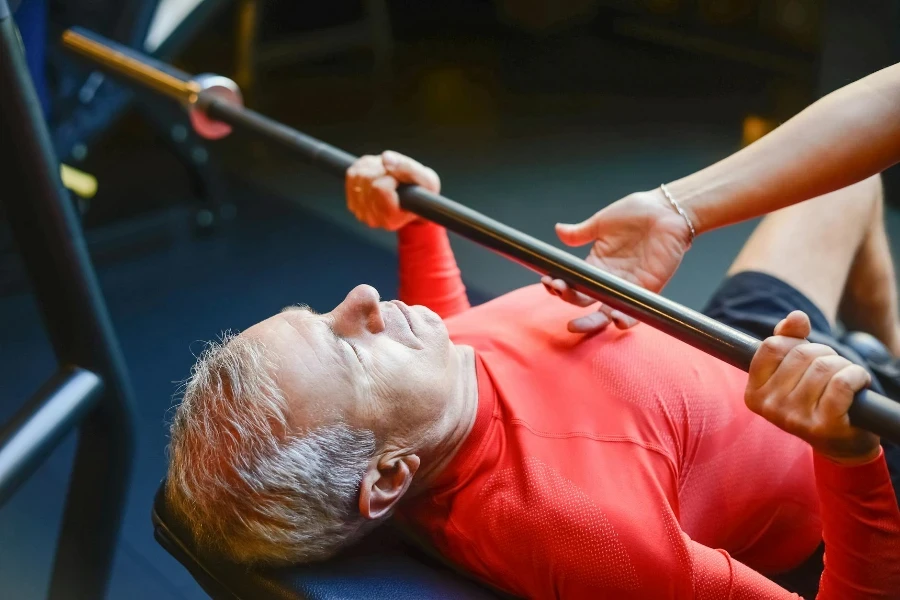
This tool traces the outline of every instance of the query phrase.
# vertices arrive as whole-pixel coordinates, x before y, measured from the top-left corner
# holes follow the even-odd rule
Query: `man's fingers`
[[[766,387],[779,387],[786,394],[795,389],[806,371],[811,370],[817,371],[824,376],[828,374],[829,362],[823,359],[837,355],[833,349],[825,345],[809,343],[801,341],[789,351],[776,369]],[[783,338],[791,341],[796,338]]]
[[[829,378],[835,369],[835,351],[829,347],[821,344],[813,344],[791,338],[782,337],[777,339],[799,342],[784,357],[769,379],[756,389],[748,385],[749,394],[745,394],[745,402],[750,409],[794,434],[806,438],[799,430],[809,424],[805,422],[815,410],[815,405],[821,391],[819,388],[812,397],[812,388],[820,387],[825,388],[823,382]],[[778,419],[787,414],[792,414],[791,422],[778,423]],[[803,378],[807,379],[808,387],[802,387]]]
[[[360,158],[354,163],[353,167],[356,173],[359,177],[367,179],[371,181],[385,174],[386,170],[378,156],[366,155]]]
[[[780,336],[773,336],[764,340],[754,355],[749,370],[748,389],[758,389],[768,382],[791,350],[796,346],[807,343],[805,340]]]
[[[358,193],[357,199],[364,202],[371,192],[371,187],[374,181],[386,174],[384,168],[377,157],[369,156],[365,156],[356,163],[356,175],[354,188]]]
[[[392,231],[398,229],[405,223],[403,218],[405,214],[399,207],[399,199],[396,191],[398,184],[397,180],[393,177],[389,175],[384,175],[375,180],[371,184],[371,189],[379,206],[372,206],[373,212],[379,216],[379,226]]]
[[[802,417],[819,420],[812,416],[815,412],[817,405],[831,378],[850,362],[836,354],[825,354],[814,359],[808,366],[793,389],[784,395],[783,399],[773,403],[781,406],[770,406],[773,411],[779,411],[783,414],[789,411],[798,419]],[[800,435],[800,431],[787,427],[783,427],[793,434]],[[769,416],[763,415],[771,421]]]
[[[350,211],[362,222],[371,227],[396,230],[415,219],[415,216],[401,209],[397,193],[398,179],[386,172],[383,155],[375,156],[368,155],[360,158],[347,170],[345,181],[347,204]],[[436,176],[431,177],[431,170],[401,156],[402,160],[393,162],[400,172],[405,168],[420,178],[429,186],[433,187],[437,181]]]
[[[852,404],[853,396],[859,391],[871,384],[871,378],[868,372],[862,367],[845,360],[846,365],[830,378],[819,401],[818,408],[826,420],[839,419],[844,417]]]
[[[384,175],[372,181],[371,186],[374,192],[378,194],[379,198],[384,204],[385,208],[399,210],[399,200],[396,193],[398,182],[393,176],[388,175]]]
[[[435,193],[439,193],[441,187],[440,178],[434,170],[402,154],[392,151],[386,151],[381,154],[380,162],[387,173],[396,178],[399,182],[419,185]]]
[[[772,336],[763,341],[752,360],[749,372],[750,374],[748,385],[749,389],[756,389],[767,383],[786,357],[795,347],[806,343],[805,339],[810,333],[810,324],[808,316],[801,311],[794,311],[777,324]]]
[[[577,224],[568,224],[558,223],[555,227],[556,232],[560,240],[565,244],[569,246],[581,246],[591,242],[595,241],[595,237],[592,225],[593,217]]]
[[[371,182],[384,175],[384,170],[379,157],[368,155],[360,158],[348,169],[345,179],[345,186],[348,208],[358,219],[368,225],[373,227],[374,219],[368,206],[366,199],[370,191]]]

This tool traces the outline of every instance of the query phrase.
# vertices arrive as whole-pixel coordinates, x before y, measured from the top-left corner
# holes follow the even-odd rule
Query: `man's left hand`
[[[778,324],[773,335],[764,341],[752,360],[744,401],[750,409],[785,431],[807,441],[818,452],[837,462],[854,464],[868,461],[876,457],[880,451],[878,436],[851,426],[848,413],[856,393],[869,385],[871,378],[865,369],[840,356],[831,347],[807,342],[805,338],[811,333],[809,317],[801,311],[794,311]]]

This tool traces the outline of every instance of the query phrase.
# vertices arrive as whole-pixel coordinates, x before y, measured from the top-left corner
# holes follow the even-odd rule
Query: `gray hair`
[[[359,514],[358,497],[360,481],[376,449],[374,433],[340,424],[320,427],[302,434],[290,431],[287,402],[271,375],[276,369],[263,344],[257,340],[226,334],[219,343],[210,343],[196,362],[171,426],[170,461],[166,495],[172,507],[184,518],[201,547],[218,552],[235,561],[250,564],[283,564],[324,560],[378,524]]]

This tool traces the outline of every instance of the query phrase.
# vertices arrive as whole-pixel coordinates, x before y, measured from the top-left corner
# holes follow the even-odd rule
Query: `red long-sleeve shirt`
[[[471,345],[476,351],[478,407],[475,425],[461,449],[431,488],[402,507],[400,517],[419,529],[450,560],[497,587],[527,598],[699,599],[725,600],[798,598],[762,576],[796,567],[825,539],[826,565],[818,596],[820,600],[900,599],[900,515],[883,457],[861,466],[843,467],[813,454],[808,445],[748,411],[742,403],[747,375],[647,326],[586,337],[566,332],[565,322],[584,311],[567,305],[533,285],[470,310],[444,230],[432,224],[414,223],[400,231],[401,299],[426,305],[445,318],[454,343]]]

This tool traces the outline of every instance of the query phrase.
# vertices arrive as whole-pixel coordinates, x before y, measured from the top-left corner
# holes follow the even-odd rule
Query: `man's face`
[[[422,305],[409,307],[398,301],[380,302],[378,292],[370,286],[360,285],[352,290],[341,303],[329,313],[319,314],[302,307],[290,308],[246,330],[243,334],[261,340],[275,357],[274,375],[291,408],[291,426],[304,429],[341,421],[351,426],[373,430],[380,443],[403,438],[420,432],[440,417],[443,401],[455,382],[457,365],[447,331],[440,317]]]

